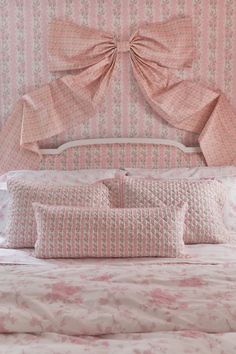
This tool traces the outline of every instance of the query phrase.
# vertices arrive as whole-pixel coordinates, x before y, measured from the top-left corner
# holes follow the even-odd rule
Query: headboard
[[[180,167],[189,167],[206,165],[203,156],[199,147],[188,147],[174,140],[145,138],[106,138],[102,139],[85,139],[68,142],[56,148],[46,149],[41,149],[42,158],[40,166],[41,169],[55,169],[70,170],[88,168],[123,168],[127,167],[140,168],[157,168]]]

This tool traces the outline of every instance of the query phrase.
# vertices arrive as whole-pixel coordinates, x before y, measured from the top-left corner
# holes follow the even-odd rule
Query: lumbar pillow
[[[34,207],[37,224],[37,241],[35,245],[35,252],[37,257],[42,258],[67,258],[90,257],[152,257],[156,256],[165,257],[177,257],[182,255],[184,250],[183,232],[184,228],[184,219],[186,211],[186,206],[175,208],[150,208],[142,209],[138,208],[134,209],[91,209],[63,206],[51,206],[34,203]]]

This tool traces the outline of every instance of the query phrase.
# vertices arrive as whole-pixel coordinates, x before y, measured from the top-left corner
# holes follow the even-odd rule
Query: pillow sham
[[[4,242],[5,236],[5,232],[6,228],[7,220],[9,205],[9,194],[7,190],[0,190],[0,246],[1,248],[1,244]]]
[[[20,177],[26,181],[34,181],[47,183],[50,182],[60,184],[72,185],[76,185],[82,183],[91,184],[89,183],[94,183],[105,178],[110,178],[125,175],[126,171],[119,169],[83,169],[76,171],[47,170],[40,170],[36,171],[32,170],[27,170],[11,171],[1,176],[0,177],[0,239],[0,245],[5,242],[7,218],[8,214],[9,204],[9,193],[7,189],[7,180],[13,177]]]
[[[118,209],[90,209],[62,206],[50,206],[33,203],[37,225],[37,240],[35,246],[35,255],[39,258],[71,258],[94,257],[177,257],[181,256],[184,252],[183,231],[186,206],[176,208]]]
[[[128,176],[133,176],[137,177],[161,179],[203,179],[210,178],[220,180],[226,188],[226,193],[227,195],[223,210],[223,218],[224,222],[227,227],[232,233],[235,238],[236,234],[236,170],[235,166],[212,167],[206,166],[201,166],[203,167],[185,168],[154,169],[143,169],[127,168],[126,170]]]
[[[36,239],[36,225],[32,203],[37,202],[53,205],[62,205],[88,207],[109,207],[108,190],[102,183],[98,183],[90,185],[67,185],[63,185],[48,183],[41,183],[29,181],[24,181],[22,178],[14,177],[8,181],[8,188],[10,195],[9,217],[8,218],[6,231],[7,235],[6,240],[6,247],[17,248],[34,247]]]
[[[24,170],[12,171],[8,172],[0,177],[0,190],[7,190],[7,181],[13,177],[20,177],[25,180],[30,181],[47,182],[51,182],[59,184],[72,184],[83,183],[90,184],[106,178],[111,178],[121,176],[127,173],[125,170],[117,169],[83,169],[79,170],[66,171],[58,170]]]
[[[135,176],[152,178],[165,179],[169,179],[192,178],[196,179],[211,178],[215,178],[232,177],[236,177],[236,166],[222,166],[218,167],[200,166],[202,167],[180,168],[158,169],[153,169],[131,168],[126,168],[127,176]]]
[[[177,206],[183,203],[187,203],[188,207],[185,220],[184,242],[188,244],[201,243],[223,243],[229,241],[230,235],[223,222],[222,210],[225,200],[225,189],[221,182],[214,180],[202,180],[198,181],[180,180],[149,180],[141,178],[127,177],[104,180],[103,183],[110,189],[110,202],[112,207],[121,208],[141,208],[156,207]]]

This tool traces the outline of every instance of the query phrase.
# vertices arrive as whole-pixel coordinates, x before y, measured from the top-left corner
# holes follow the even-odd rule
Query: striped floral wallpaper
[[[54,18],[68,18],[82,25],[99,28],[111,32],[120,39],[126,39],[140,23],[162,21],[175,16],[191,16],[195,27],[196,57],[191,69],[177,71],[179,76],[203,80],[214,87],[223,90],[227,95],[236,109],[236,0],[0,0],[0,34],[1,42],[0,53],[0,126],[4,123],[18,98],[25,93],[57,77],[48,71],[47,54],[47,24]],[[123,54],[117,64],[110,89],[105,100],[99,108],[95,119],[86,122],[78,128],[44,142],[44,146],[54,146],[66,141],[79,138],[110,137],[128,136],[135,137],[154,137],[175,139],[189,145],[195,145],[198,137],[194,134],[174,129],[157,116],[143,98],[133,77],[128,56]]]

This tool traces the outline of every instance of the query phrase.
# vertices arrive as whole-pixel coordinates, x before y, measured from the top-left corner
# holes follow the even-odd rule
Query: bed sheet
[[[115,258],[111,259],[107,258],[69,259],[39,259],[35,257],[33,248],[17,249],[13,249],[1,248],[1,242],[0,245],[0,264],[5,265],[9,264],[16,265],[40,265],[49,268],[56,267],[87,266],[94,266],[106,265],[110,266],[121,265],[129,266],[153,264],[153,265],[164,264],[205,264],[236,263],[236,239],[229,244],[203,244],[185,245],[186,253],[182,258],[156,258],[152,257],[136,258]]]
[[[0,249],[0,277],[1,281],[0,302],[0,353],[40,353],[49,354],[98,353],[169,354],[174,352],[178,354],[230,354],[236,353],[236,244],[225,244],[223,245],[187,245],[187,256],[181,259],[154,258],[144,259],[126,259],[42,260],[34,258],[34,250],[24,250]]]

